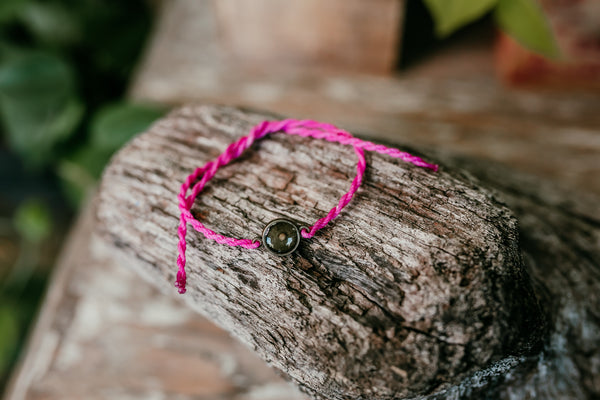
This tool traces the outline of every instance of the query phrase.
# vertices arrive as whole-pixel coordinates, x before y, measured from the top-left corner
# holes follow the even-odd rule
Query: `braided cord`
[[[181,212],[178,233],[179,240],[178,249],[179,253],[177,259],[178,271],[175,285],[180,293],[185,293],[186,289],[185,255],[187,227],[188,222],[196,231],[203,233],[206,238],[214,240],[219,243],[253,249],[260,247],[261,242],[256,240],[231,238],[217,233],[205,226],[192,215],[190,211],[196,198],[220,168],[228,164],[239,157],[256,141],[271,133],[278,132],[324,140],[352,146],[358,158],[356,169],[356,175],[352,182],[348,191],[341,197],[336,206],[332,208],[326,216],[316,221],[314,225],[301,231],[301,236],[308,239],[338,216],[342,210],[351,200],[362,183],[366,166],[364,150],[373,151],[393,157],[415,165],[437,171],[438,165],[428,163],[418,157],[402,151],[353,137],[349,132],[338,128],[333,125],[310,120],[301,120],[287,119],[279,121],[264,121],[252,128],[248,135],[229,145],[224,152],[215,159],[196,169],[190,174],[182,184],[178,199],[179,208]]]

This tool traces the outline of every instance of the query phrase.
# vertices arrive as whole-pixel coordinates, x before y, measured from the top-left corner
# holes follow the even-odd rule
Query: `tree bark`
[[[494,169],[471,165],[472,161],[447,158],[437,174],[375,153],[369,153],[366,180],[352,202],[334,222],[307,241],[292,255],[281,259],[264,251],[229,247],[212,242],[188,228],[188,304],[232,333],[315,398],[338,399],[364,398],[391,399],[424,396],[432,398],[506,397],[517,390],[517,399],[544,390],[549,399],[571,394],[578,398],[600,393],[598,341],[598,224],[592,205],[567,206],[551,196],[553,190],[519,191],[525,186],[518,179],[504,180],[508,173],[488,174]],[[188,106],[174,112],[120,151],[104,174],[98,201],[98,234],[115,247],[115,253],[159,288],[175,293],[178,211],[177,198],[180,184],[193,169],[218,156],[229,143],[246,134],[252,125],[273,116],[226,107]],[[274,134],[258,142],[243,158],[219,171],[195,203],[192,213],[210,228],[227,236],[255,238],[269,221],[282,216],[309,224],[326,214],[349,185],[356,161],[351,148],[309,139]],[[479,180],[455,167],[465,165],[482,174]],[[482,181],[493,184],[489,190]]]

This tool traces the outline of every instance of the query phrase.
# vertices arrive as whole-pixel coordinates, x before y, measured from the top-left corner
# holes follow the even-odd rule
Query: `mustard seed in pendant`
[[[269,223],[264,229],[262,237],[264,246],[271,252],[277,255],[286,255],[291,253],[297,249],[301,237],[299,229],[292,221],[285,219],[278,219]]]

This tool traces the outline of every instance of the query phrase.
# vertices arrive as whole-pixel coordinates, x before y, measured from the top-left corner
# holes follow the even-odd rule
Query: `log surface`
[[[481,386],[478,380],[464,382],[436,398],[443,399],[451,398],[548,399],[595,399],[600,397],[600,200],[597,196],[574,192],[568,187],[562,187],[554,182],[542,180],[538,177],[518,173],[505,166],[486,161],[440,153],[435,156],[452,165],[469,171],[487,186],[493,187],[496,194],[515,214],[519,222],[520,246],[526,269],[533,281],[536,294],[545,311],[549,325],[542,351],[520,359],[519,367],[490,373],[492,384]]]
[[[153,399],[206,400],[306,400],[306,396],[280,377],[259,358],[212,323],[186,307],[179,299],[164,295],[150,285],[140,284],[138,275],[134,271],[114,262],[111,257],[113,249],[105,246],[94,234],[95,224],[92,204],[88,204],[71,231],[55,270],[34,330],[19,368],[2,399],[7,400],[145,400]]]
[[[516,91],[502,86],[494,79],[493,32],[480,38],[474,43],[458,41],[453,45],[430,54],[417,66],[390,77],[334,73],[328,74],[308,74],[303,67],[293,71],[278,71],[279,63],[270,63],[267,68],[249,71],[238,63],[228,63],[219,44],[219,34],[211,0],[176,0],[166,2],[150,46],[131,89],[131,96],[139,101],[175,104],[198,102],[238,105],[267,110],[300,118],[323,120],[395,142],[409,143],[422,148],[442,148],[446,151],[501,162],[518,171],[536,175],[570,186],[574,190],[600,195],[600,179],[591,179],[600,175],[600,112],[600,96],[592,93]]]
[[[443,393],[472,378],[487,383],[492,380],[476,375],[489,366],[498,374],[522,365],[543,332],[543,318],[528,278],[522,267],[516,220],[510,210],[471,177],[446,167],[436,174],[379,154],[368,154],[369,168],[362,188],[341,216],[288,258],[276,258],[263,251],[232,248],[209,241],[191,229],[188,235],[188,304],[223,327],[316,398],[398,398]],[[267,116],[226,107],[192,106],[180,109],[126,146],[115,158],[103,177],[98,204],[98,232],[119,251],[115,253],[161,289],[174,292],[178,215],[176,196],[181,182],[196,167],[220,154],[225,147]],[[270,220],[285,216],[308,224],[325,214],[350,184],[355,162],[352,149],[309,139],[274,134],[259,143],[238,161],[219,172],[196,202],[192,213],[215,231],[236,237],[255,237]]]

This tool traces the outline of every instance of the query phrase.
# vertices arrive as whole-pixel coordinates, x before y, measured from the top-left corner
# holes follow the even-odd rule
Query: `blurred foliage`
[[[92,122],[91,137],[91,142],[95,147],[111,151],[118,148],[131,137],[131,132],[139,132],[147,128],[149,124],[161,116],[161,111],[133,104],[124,104],[120,103],[106,106],[99,111]]]
[[[17,315],[15,315],[16,310],[5,304],[0,304],[0,376],[4,375],[7,371],[14,356],[16,349],[15,343],[18,341],[19,329]]]
[[[164,114],[164,110],[144,105],[117,102],[102,107],[95,112],[90,122],[88,137],[85,145],[80,147],[63,158],[58,165],[57,171],[61,179],[64,192],[72,202],[79,203],[86,195],[87,189],[94,186],[110,156],[134,135],[145,130],[151,123]]]
[[[82,120],[84,109],[81,99],[75,95],[75,76],[69,64],[57,56],[30,50],[8,58],[0,66],[0,117],[4,125],[8,143],[12,149],[21,155],[30,164],[40,166],[48,162],[56,145],[73,134]]]
[[[0,165],[9,165],[12,171],[1,171],[0,178],[19,183],[10,193],[0,193],[0,252],[9,247],[16,259],[9,265],[0,264],[0,394],[8,371],[14,361],[43,291],[48,268],[53,262],[47,250],[48,243],[56,240],[61,224],[59,216],[66,202],[47,192],[60,193],[72,208],[77,207],[95,185],[103,168],[113,153],[136,134],[144,130],[165,111],[155,106],[128,103],[123,98],[131,75],[151,27],[152,13],[147,2],[143,0],[0,0],[0,159]]]
[[[485,14],[491,11],[498,1],[496,0],[424,0],[424,1],[432,14],[436,23],[436,33],[440,36],[446,36],[467,24],[481,17]]]
[[[494,13],[494,16],[499,26],[506,32],[512,36],[524,46],[536,52],[551,58],[559,58],[561,55],[548,22],[544,14],[538,4],[531,0],[500,0]]]
[[[490,12],[492,12],[499,27],[523,45],[533,51],[550,58],[559,58],[560,53],[550,26],[537,0],[424,0],[434,19],[437,34],[443,37],[452,33],[458,29]]]
[[[41,242],[50,235],[52,223],[50,213],[43,203],[35,200],[30,200],[23,203],[17,210],[14,217],[14,224],[17,231],[25,241],[31,244],[37,244]]]
[[[150,107],[116,102],[120,99],[150,26],[150,12],[143,1],[57,0],[4,0],[0,9],[0,121],[4,129],[4,140],[11,150],[19,154],[30,170],[55,167],[76,204],[96,178],[111,154],[134,135],[145,129],[150,121],[161,114],[162,110]],[[86,175],[91,179],[73,179],[73,167],[80,170],[79,175]],[[108,103],[115,103],[109,112],[103,109]],[[115,125],[118,131],[109,131]]]

